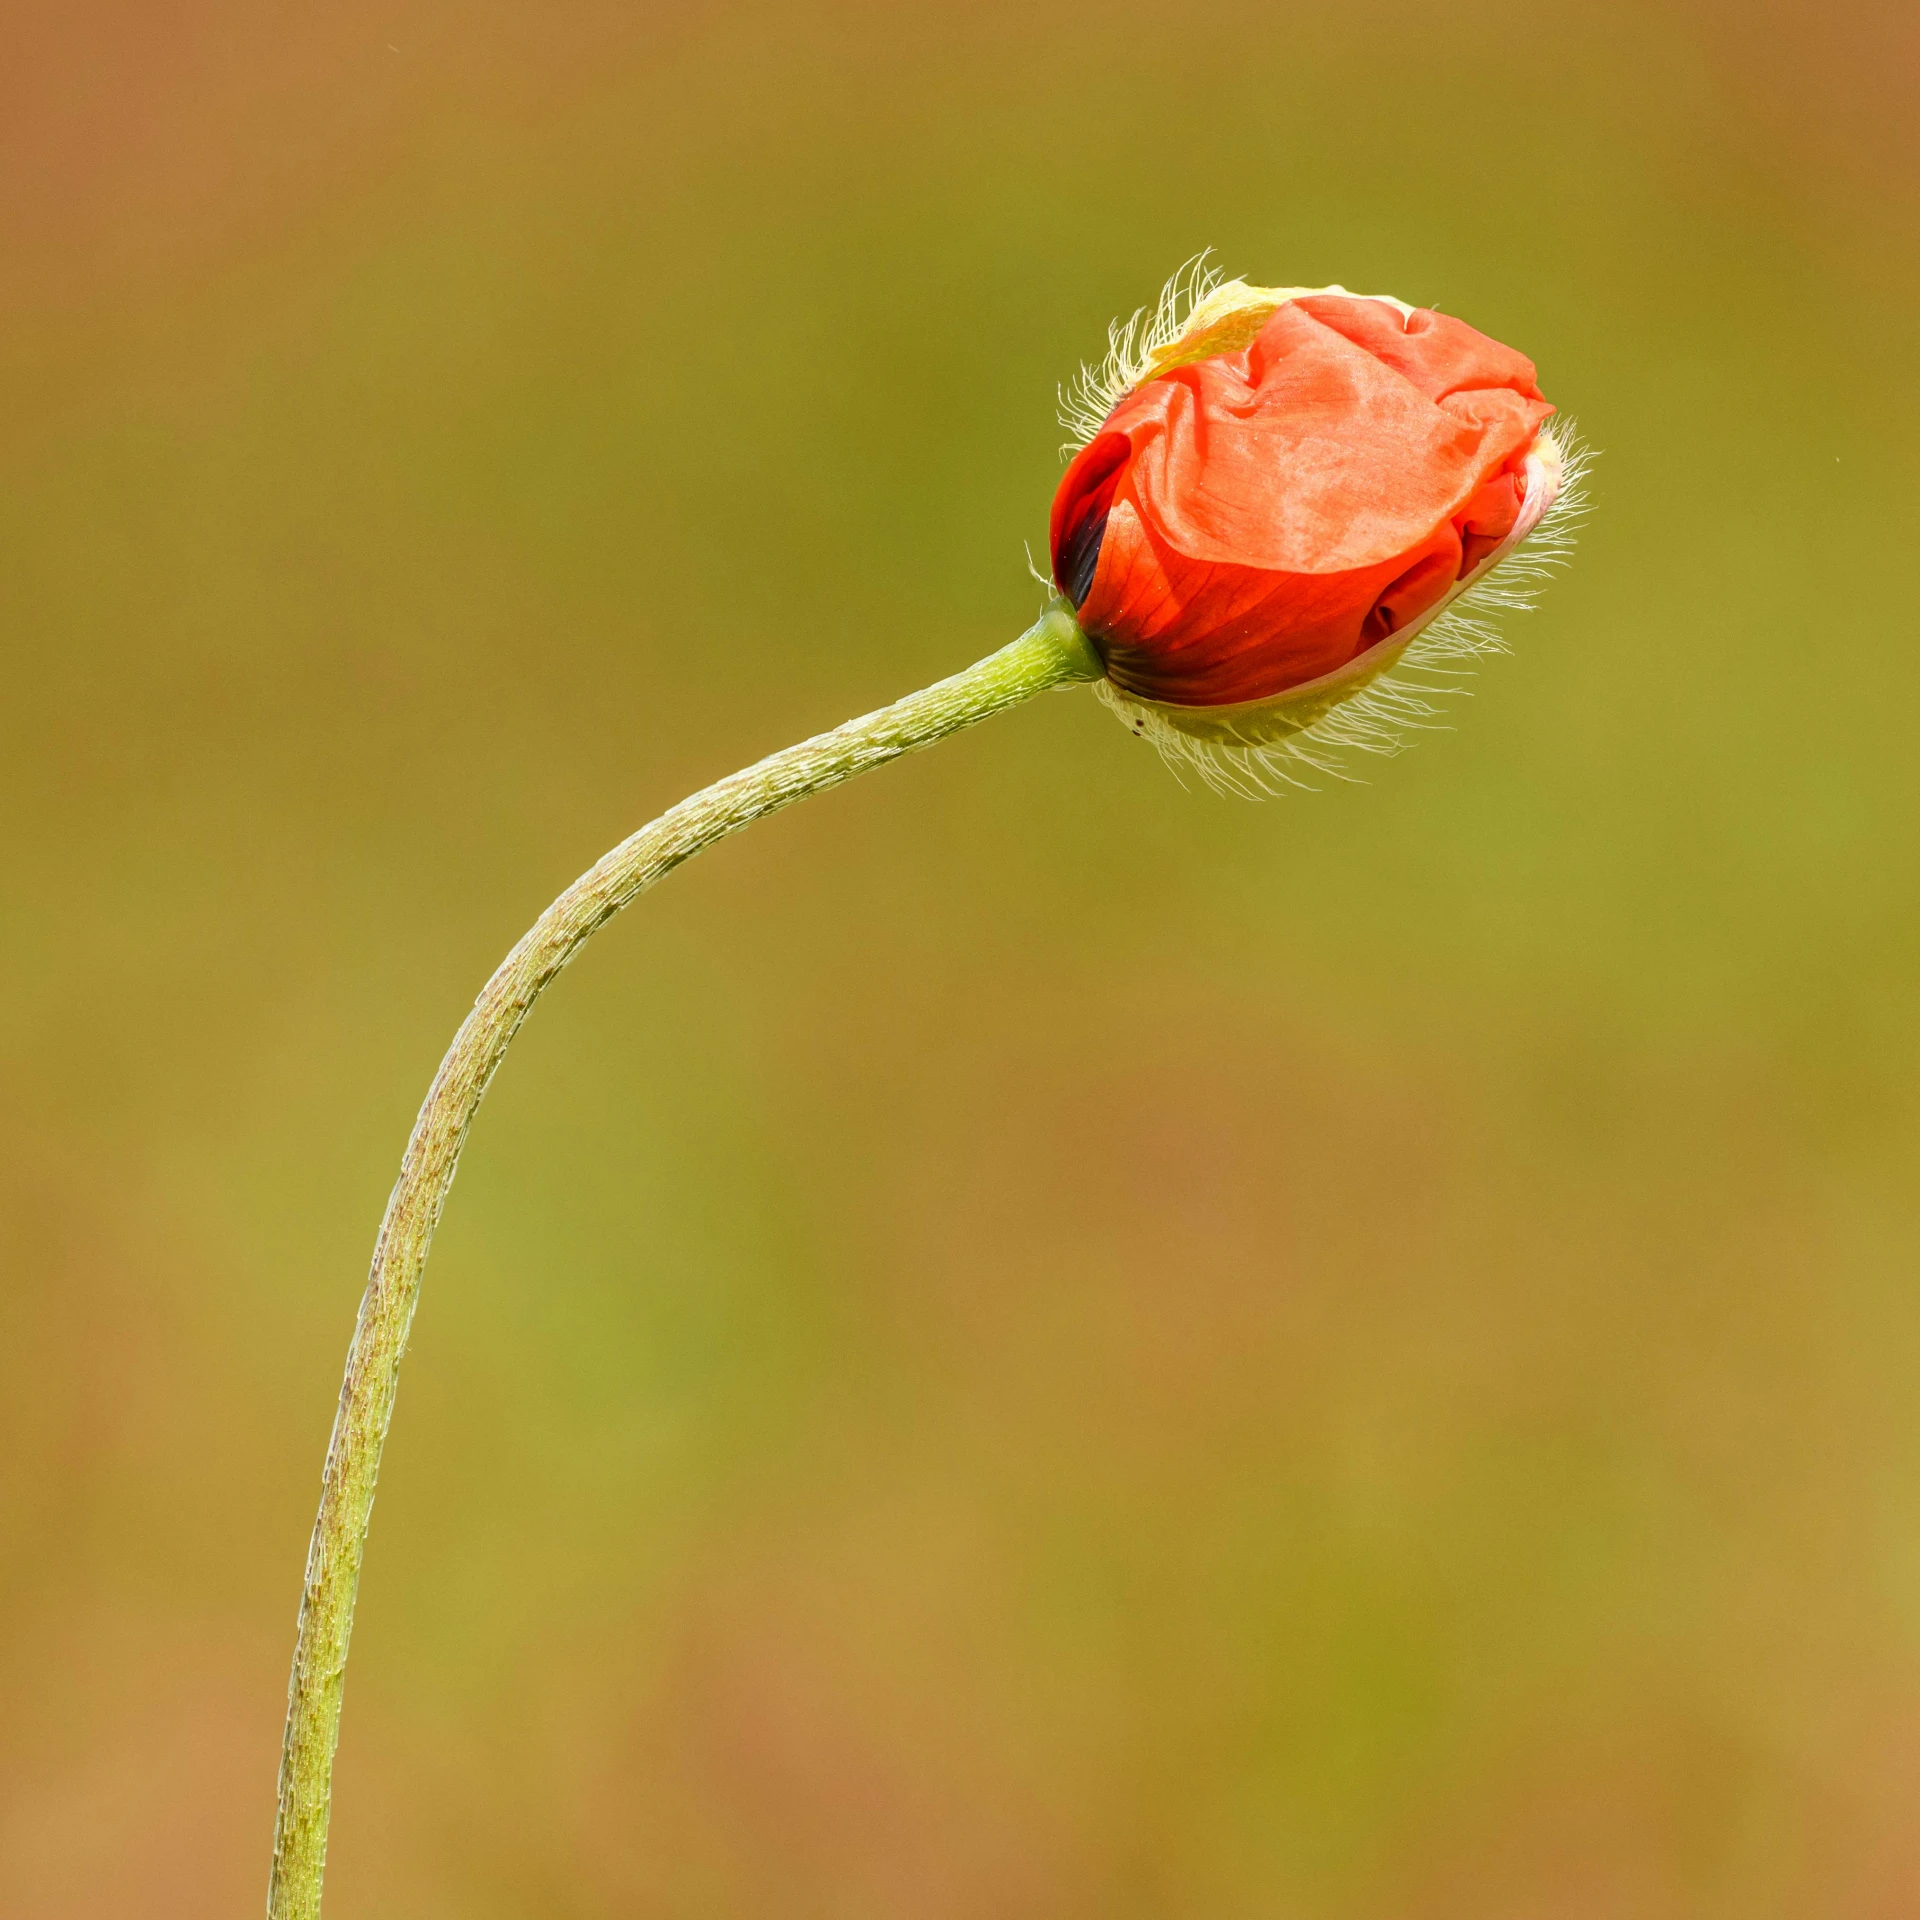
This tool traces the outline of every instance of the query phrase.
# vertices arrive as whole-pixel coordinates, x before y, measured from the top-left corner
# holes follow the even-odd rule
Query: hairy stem
[[[552,903],[489,980],[444,1058],[419,1112],[383,1219],[355,1329],[324,1470],[322,1494],[307,1561],[282,1756],[269,1909],[270,1920],[319,1920],[334,1761],[355,1598],[382,1452],[429,1246],[467,1135],[490,1080],[535,1001],[593,934],[632,900],[683,862],[753,821],[967,727],[1049,688],[1099,676],[1100,666],[1072,621],[1057,611],[1044,617],[1025,636],[960,674],[770,757],[691,796],[614,848]]]

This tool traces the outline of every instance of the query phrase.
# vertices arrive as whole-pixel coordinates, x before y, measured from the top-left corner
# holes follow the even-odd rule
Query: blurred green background
[[[1198,247],[1254,279],[1377,288],[1450,310],[1524,349],[1603,454],[1580,555],[1446,733],[1355,785],[1253,807],[1183,790],[1084,693],[1053,697],[717,850],[604,937],[529,1026],[485,1110],[428,1278],[371,1545],[339,1773],[329,1912],[368,1919],[1651,1920],[1920,1912],[1920,896],[1913,571],[1920,27],[1910,6],[1645,0],[1610,6],[879,6],[81,0],[0,23],[0,834],[0,1910],[24,1920],[257,1912],[300,1570],[340,1366],[375,1226],[416,1101],[472,993],[542,903],[605,846],[697,783],[974,659],[1028,622],[1056,461],[1055,385]]]

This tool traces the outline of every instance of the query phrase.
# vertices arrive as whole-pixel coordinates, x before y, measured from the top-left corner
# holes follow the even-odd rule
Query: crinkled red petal
[[[1430,608],[1504,540],[1520,509],[1519,464],[1550,409],[1525,358],[1448,317],[1345,296],[1308,296],[1278,309],[1249,348],[1174,370],[1129,394],[1062,478],[1051,529],[1056,581],[1078,591],[1080,619],[1121,688],[1169,704],[1215,705],[1268,697],[1335,669]],[[1083,578],[1095,542],[1099,564]]]

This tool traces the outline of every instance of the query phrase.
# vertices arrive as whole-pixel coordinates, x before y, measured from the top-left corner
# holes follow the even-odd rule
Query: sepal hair
[[[1073,380],[1058,390],[1058,416],[1069,437],[1059,450],[1066,459],[1088,444],[1120,401],[1146,378],[1155,353],[1181,338],[1195,309],[1223,282],[1223,272],[1208,265],[1208,249],[1186,262],[1166,283],[1155,305],[1138,309],[1128,318],[1109,323],[1107,355],[1097,363],[1083,363]]]

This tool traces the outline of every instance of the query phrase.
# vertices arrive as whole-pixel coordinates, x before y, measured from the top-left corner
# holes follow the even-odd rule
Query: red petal
[[[1539,394],[1531,362],[1452,318],[1346,296],[1309,296],[1277,309],[1250,347],[1174,370],[1129,394],[1070,468],[1054,504],[1054,575],[1065,587],[1098,541],[1098,563],[1078,613],[1120,686],[1174,704],[1212,705],[1266,697],[1332,670],[1427,610],[1509,536],[1520,506],[1516,463],[1552,409]]]

